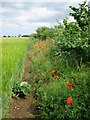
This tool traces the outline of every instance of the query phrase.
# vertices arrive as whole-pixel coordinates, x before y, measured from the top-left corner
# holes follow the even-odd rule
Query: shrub
[[[85,75],[88,75],[87,71],[83,70],[85,71],[80,71],[79,73],[75,73],[74,72],[73,77],[70,75],[72,78],[60,79],[54,81],[47,86],[38,86],[36,90],[38,92],[36,93],[39,98],[38,104],[38,107],[41,111],[41,117],[45,119],[46,120],[62,120],[69,119],[77,120],[81,119],[82,120],[86,119],[89,120],[89,111],[90,107],[89,102],[89,92],[88,94],[89,86],[89,80],[87,76]],[[72,85],[70,86],[68,88],[68,85]]]
[[[41,27],[36,30],[37,34],[37,36],[39,39],[46,40],[48,38],[53,38],[54,36],[54,29],[53,28],[45,27]]]
[[[31,88],[30,84],[29,84],[26,82],[16,82],[13,87],[12,91],[13,93],[13,98],[14,96],[21,97],[25,97],[25,96],[30,94],[30,86]]]
[[[35,93],[36,103],[40,112],[39,117],[40,117],[46,120],[68,120],[66,119],[73,120],[79,120],[89,119],[89,111],[90,107],[89,102],[89,76],[88,78],[90,69],[89,70],[86,63],[89,63],[90,57],[89,53],[90,49],[90,41],[88,31],[86,26],[88,25],[83,24],[81,25],[86,25],[81,27],[78,21],[74,22],[69,22],[67,18],[66,19],[64,19],[62,26],[59,22],[59,25],[54,27],[54,31],[55,33],[51,35],[53,39],[52,40],[52,46],[47,47],[49,51],[49,54],[46,54],[45,50],[46,50],[45,44],[46,46],[48,36],[47,31],[49,34],[49,29],[46,27],[39,28],[37,31],[37,36],[45,40],[41,40],[35,44],[32,48],[34,50],[31,50],[32,54],[31,59],[31,67],[30,65],[31,73],[31,78],[34,82],[35,83],[34,90],[35,88]],[[77,8],[80,9],[82,8]]]
[[[89,51],[90,51],[89,39],[87,38],[89,38],[87,30],[86,32],[84,32],[82,31],[77,22],[68,22],[68,20],[66,19],[64,19],[64,27],[66,28],[61,29],[63,28],[59,28],[57,31],[59,32],[57,32],[57,36],[54,38],[55,42],[55,45],[52,47],[54,55],[57,56],[63,56],[61,55],[65,56],[70,59],[73,59],[76,63],[78,67],[81,67],[81,62],[85,63],[89,61],[90,59]]]
[[[73,59],[75,62],[76,60],[76,63],[79,69],[80,66],[81,68],[81,63],[85,63],[90,61],[90,39],[88,31],[89,23],[89,16],[90,6],[86,5],[86,2],[82,3],[84,4],[79,4],[79,8],[77,8],[70,6],[70,7],[73,11],[74,12],[69,14],[75,17],[76,22],[69,22],[67,17],[63,21],[63,25],[61,25],[60,22],[56,30],[56,34],[55,34],[56,36],[54,37],[55,43],[54,47],[51,49],[54,49],[54,52],[56,56],[61,55],[62,55],[62,54],[70,59],[74,58]]]

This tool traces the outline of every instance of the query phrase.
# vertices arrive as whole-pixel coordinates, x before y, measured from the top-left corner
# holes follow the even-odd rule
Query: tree
[[[41,27],[36,30],[37,34],[37,36],[39,39],[46,40],[48,38],[53,38],[54,36],[54,30],[55,29],[51,28],[44,26],[45,27]]]
[[[73,7],[74,6],[69,6],[72,10],[73,12],[69,14],[74,17],[74,18],[78,23],[82,30],[84,30],[84,31],[88,29],[90,20],[89,18],[90,14],[90,5],[88,4],[87,6],[86,2],[85,0],[83,4],[79,4],[79,8]]]
[[[3,37],[8,37],[5,35],[3,35]]]

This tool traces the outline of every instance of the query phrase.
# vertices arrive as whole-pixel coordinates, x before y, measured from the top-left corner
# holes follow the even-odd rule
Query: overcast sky
[[[69,16],[70,11],[69,7],[70,5],[74,6],[78,6],[78,3],[82,3],[84,1],[82,0],[0,0],[0,32],[0,36],[7,35],[15,35],[17,36],[19,34],[30,34],[34,32],[35,32],[36,29],[41,26],[52,26],[56,24],[56,19],[62,22],[62,21],[65,17],[69,17],[70,20],[73,20],[73,18]],[[88,2],[90,0],[87,0],[87,4]]]

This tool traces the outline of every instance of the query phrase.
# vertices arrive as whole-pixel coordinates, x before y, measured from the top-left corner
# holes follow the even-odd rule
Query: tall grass
[[[25,59],[27,45],[27,41],[26,38],[3,38],[2,41],[2,104],[3,112],[5,112],[4,109],[5,111],[5,107],[6,109],[11,96],[12,87],[15,81],[17,81],[21,76],[21,72],[22,72]]]

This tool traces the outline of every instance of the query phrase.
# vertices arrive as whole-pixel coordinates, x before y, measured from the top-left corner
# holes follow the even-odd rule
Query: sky
[[[19,34],[23,35],[27,34],[31,34],[35,32],[38,27],[45,26],[52,27],[57,24],[57,20],[61,22],[62,22],[65,17],[68,17],[70,21],[72,21],[74,20],[73,17],[70,17],[69,14],[71,11],[69,7],[70,5],[78,7],[78,3],[83,3],[83,0],[0,0],[0,36],[7,35],[14,36],[18,36]],[[87,4],[88,2],[90,0],[87,0]]]

